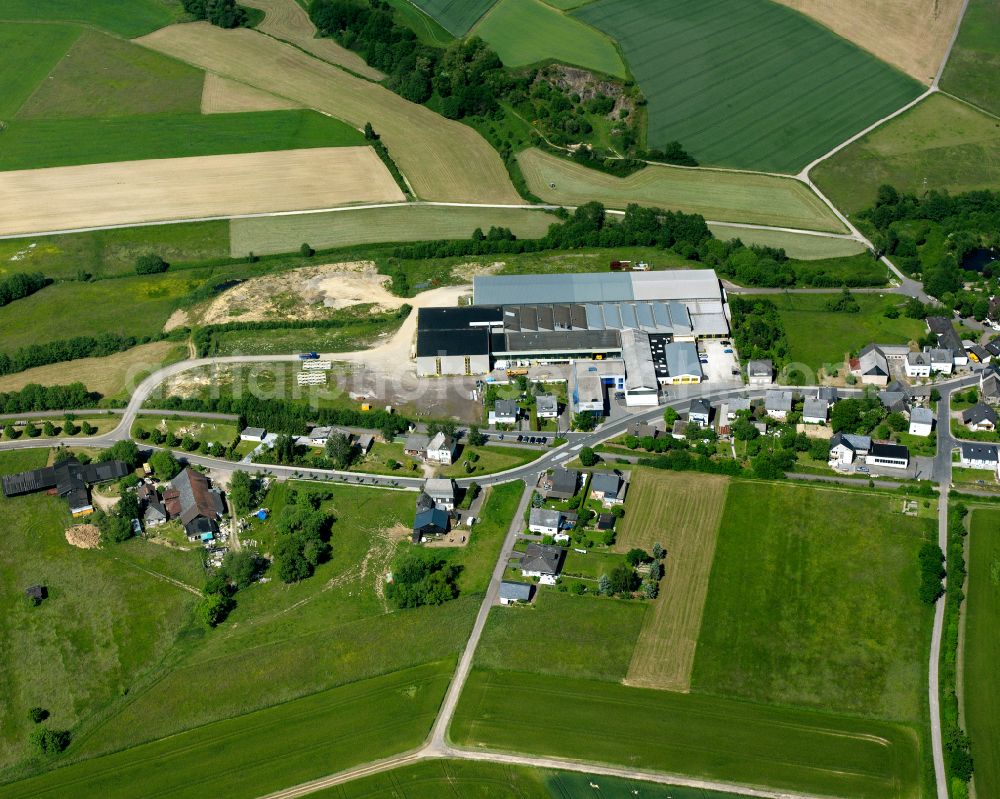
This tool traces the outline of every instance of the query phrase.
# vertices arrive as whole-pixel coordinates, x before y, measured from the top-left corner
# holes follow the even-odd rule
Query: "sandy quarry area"
[[[362,304],[373,304],[373,312],[400,307],[406,300],[390,293],[388,288],[391,278],[378,273],[374,262],[361,261],[309,267],[250,279],[226,291],[213,300],[202,315],[201,324],[213,324],[238,321],[259,321],[278,318],[287,319],[324,319],[330,309],[340,309]]]
[[[962,0],[834,0],[776,0],[781,4],[791,7],[815,19],[838,34],[905,72],[925,84],[930,84],[942,61],[962,7]]]
[[[234,113],[292,109],[302,107],[293,101],[267,93],[254,87],[210,73],[206,72],[201,101],[201,112],[205,114]]]
[[[0,234],[29,233],[115,224],[136,224],[155,221],[323,208],[361,202],[400,202],[405,198],[381,161],[370,147],[342,147],[109,163],[68,167],[0,172]]]
[[[69,544],[76,547],[86,549],[92,549],[100,547],[100,531],[97,526],[90,524],[73,525],[65,530],[65,535],[66,539]]]

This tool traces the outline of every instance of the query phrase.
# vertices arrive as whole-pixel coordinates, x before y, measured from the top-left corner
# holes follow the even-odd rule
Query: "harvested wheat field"
[[[471,127],[447,119],[422,106],[409,102],[379,85],[354,76],[275,39],[249,29],[226,31],[203,22],[169,26],[135,41],[205,69],[292,100],[345,121],[359,129],[370,120],[419,198],[440,201],[520,204],[522,200],[515,191],[498,153]]]
[[[824,0],[776,0],[782,4],[806,14],[845,38],[927,85],[931,83],[945,55],[963,4],[961,0]]]
[[[256,26],[257,30],[281,40],[292,43],[320,59],[345,68],[368,79],[377,81],[385,78],[382,73],[367,64],[360,55],[343,47],[330,38],[317,38],[317,30],[304,9],[296,0],[246,0],[242,4],[265,12],[264,20]]]
[[[708,588],[717,537],[729,481],[726,477],[636,469],[633,473],[628,509],[619,529],[616,548],[624,552],[636,546],[650,551],[654,543],[660,543],[667,551],[661,593],[645,616],[625,681],[629,685],[675,691],[688,691]]]
[[[206,114],[231,113],[293,109],[302,107],[293,101],[273,95],[250,86],[210,73],[206,73],[203,88],[201,102],[201,113]]]
[[[123,162],[0,173],[0,234],[15,234],[110,225],[321,208],[353,203],[402,201],[404,196],[377,155],[369,147],[341,147]]]
[[[65,530],[65,536],[68,543],[73,546],[84,549],[94,549],[100,547],[100,531],[97,526],[90,524],[73,525]]]

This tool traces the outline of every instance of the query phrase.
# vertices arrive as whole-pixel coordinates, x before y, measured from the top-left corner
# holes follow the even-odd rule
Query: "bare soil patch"
[[[776,0],[782,4],[806,14],[840,35],[925,84],[929,85],[941,64],[962,8],[962,0],[826,0]]]
[[[94,549],[100,547],[100,529],[95,525],[89,524],[73,525],[65,530],[65,536],[68,543],[73,546],[84,549]]]
[[[298,103],[263,91],[254,87],[210,73],[206,73],[201,100],[201,114],[232,113],[294,109],[301,107]]]
[[[405,198],[381,161],[370,147],[306,148],[284,151],[136,161],[4,172],[0,173],[0,233],[9,234],[61,230],[113,224],[139,224],[145,222],[323,208],[361,202],[399,202]]]
[[[189,318],[187,312],[182,309],[176,309],[167,320],[164,326],[164,332],[169,332],[177,328],[185,326],[189,323]]]

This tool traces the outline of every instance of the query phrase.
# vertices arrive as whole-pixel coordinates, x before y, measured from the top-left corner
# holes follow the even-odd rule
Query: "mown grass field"
[[[125,38],[136,37],[185,18],[181,3],[176,0],[135,0],[123,5],[119,0],[54,0],[41,4],[33,0],[6,0],[2,10],[2,19],[8,20],[76,22],[103,28]]]
[[[433,46],[444,47],[454,41],[455,37],[442,26],[426,13],[421,10],[409,0],[388,0],[390,6],[392,7],[395,19],[413,30],[420,42]]]
[[[274,151],[307,148],[364,146],[363,135],[344,123],[309,110],[289,110],[225,114],[163,114],[133,117],[13,120],[4,134],[4,144],[0,151],[0,170],[18,170],[120,161]]]
[[[793,173],[860,130],[920,94],[921,85],[808,18],[767,0],[726,0],[709,4],[695,0],[651,4],[642,0],[600,0],[582,8],[574,15],[617,39],[648,102],[648,143],[654,148],[676,139],[696,158],[705,164]]]
[[[285,354],[298,351],[313,351],[326,353],[354,351],[368,348],[382,338],[393,334],[402,323],[402,319],[377,317],[370,320],[360,318],[341,327],[331,328],[318,327],[295,329],[255,330],[240,330],[218,334],[215,338],[216,345],[213,349],[213,354],[226,355],[244,354],[251,355]]]
[[[631,203],[700,214],[710,220],[749,223],[833,232],[845,232],[840,222],[810,189],[798,181],[777,177],[716,171],[694,170],[664,166],[649,166],[624,179],[591,169],[536,149],[530,149],[518,154],[518,161],[530,190],[544,201],[557,204],[578,205],[597,199],[610,207],[622,209]]]
[[[43,79],[36,83],[37,88],[18,110],[18,119],[40,118],[112,117],[162,113],[199,113],[205,74],[188,65],[99,31],[84,28],[66,54]]]
[[[926,716],[926,656],[933,612],[918,600],[917,550],[936,530],[933,519],[903,516],[901,498],[787,484],[734,481],[730,486],[722,519],[691,683],[695,690],[777,704],[797,705],[917,723]]]
[[[853,214],[874,204],[879,186],[888,182],[902,192],[921,194],[929,189],[946,190],[954,194],[972,190],[1000,188],[1000,130],[998,121],[965,104],[938,93],[821,163],[810,174],[820,188],[844,213]]]
[[[958,36],[942,78],[941,88],[973,103],[995,114],[1000,114],[1000,2],[996,0],[970,0]]]
[[[634,688],[597,681],[478,669],[471,672],[450,730],[451,738],[463,746],[485,747],[625,765],[825,795],[850,796],[859,799],[892,799],[918,796],[919,750],[915,733],[907,727],[879,721],[783,707],[770,707],[718,697]]]
[[[817,369],[827,364],[842,366],[846,352],[856,352],[872,341],[889,344],[902,343],[919,338],[926,330],[923,320],[906,318],[889,319],[884,314],[885,308],[900,303],[895,295],[884,296],[860,294],[854,295],[861,309],[859,313],[840,313],[826,310],[826,303],[839,295],[827,294],[798,295],[784,294],[768,297],[778,308],[787,335],[790,361],[806,365],[809,369]],[[824,331],[822,336],[815,335],[818,329]]]
[[[480,37],[494,48],[506,66],[519,67],[552,60],[623,78],[627,75],[627,69],[613,41],[598,30],[538,0],[500,0],[475,27],[472,33]]]
[[[972,752],[975,764],[976,796],[983,797],[997,795],[1000,790],[1000,690],[996,678],[997,666],[1000,661],[1000,639],[996,636],[997,625],[1000,620],[1000,511],[977,509],[973,513],[968,546],[969,580],[967,593],[964,659],[964,707],[967,730],[972,740]]]
[[[546,212],[516,209],[498,209],[409,205],[405,206],[289,216],[235,219],[230,222],[231,256],[240,258],[250,252],[260,255],[295,251],[304,241],[317,249],[333,248],[360,244],[421,241],[448,239],[468,239],[477,227],[486,232],[493,226],[510,228],[518,238],[539,238],[545,235],[550,225],[560,220]]]
[[[521,203],[498,154],[476,131],[458,122],[448,120],[381,87],[252,30],[225,31],[203,22],[166,28],[140,40],[142,44],[214,72],[295,101],[348,122],[359,129],[370,120],[418,197],[431,200],[492,203]]]
[[[0,788],[3,799],[64,797],[68,789],[79,798],[123,799],[134,797],[137,784],[144,794],[195,799],[209,795],[225,799],[256,796],[417,746],[427,734],[447,687],[453,664],[449,661],[429,664],[325,691],[248,715],[200,727],[167,739],[63,768],[33,779]]]
[[[666,548],[665,570],[660,593],[646,616],[628,667],[627,683],[643,687],[687,691],[691,686],[691,677],[716,546],[716,538],[730,481],[722,477],[667,472],[649,469],[633,470],[626,514],[620,525],[615,549],[624,552],[636,546],[650,552],[655,542]]]
[[[418,7],[455,37],[462,38],[482,16],[495,4],[497,0],[414,0],[414,4]]]
[[[542,450],[532,448],[496,445],[476,447],[462,446],[454,464],[439,469],[440,476],[458,478],[502,472],[535,460],[541,456]],[[469,472],[464,465],[468,459],[473,469]],[[473,461],[469,458],[472,454],[479,455],[478,460]]]
[[[766,246],[784,249],[790,258],[810,261],[837,258],[844,258],[865,252],[865,246],[855,240],[767,230],[762,230],[710,224],[709,227],[715,236],[722,240],[738,238],[748,245]]]
[[[0,107],[0,120],[8,122],[39,84],[66,53],[80,34],[79,29],[72,26],[4,23],[0,25]]]
[[[536,601],[527,607],[493,607],[476,654],[475,663],[479,668],[529,672],[557,677],[578,677],[619,682],[625,678],[649,603],[606,599],[588,596],[576,596],[543,586],[538,589]]]
[[[40,705],[51,712],[50,726],[69,729],[102,709],[131,687],[167,653],[188,623],[195,596],[115,559],[114,551],[75,549],[66,542],[63,531],[71,523],[65,503],[58,498],[40,494],[10,499],[0,497],[4,543],[0,550],[1,611],[0,616],[0,689],[5,700],[0,707],[0,773],[29,754],[28,736],[34,727],[28,717],[28,708]],[[0,472],[5,474],[46,465],[49,452],[42,450],[0,453]],[[22,591],[34,583],[48,586],[49,598],[37,607],[28,606]]]

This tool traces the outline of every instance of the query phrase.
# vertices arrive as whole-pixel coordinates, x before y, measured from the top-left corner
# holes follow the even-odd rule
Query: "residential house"
[[[787,418],[788,413],[792,410],[793,396],[791,391],[779,390],[770,390],[765,393],[765,410],[768,416],[778,420],[783,420]]]
[[[590,497],[601,502],[607,507],[623,504],[627,486],[624,480],[617,472],[597,472],[592,475],[590,486]]]
[[[954,364],[954,358],[953,354],[949,349],[939,348],[931,348],[929,352],[931,363],[931,372],[935,373],[950,374],[953,372]]]
[[[519,417],[521,409],[515,401],[511,400],[498,399],[495,403],[494,408],[489,412],[488,419],[490,425],[499,424],[512,425],[516,423]]]
[[[839,432],[833,435],[830,440],[829,461],[831,466],[850,465],[858,459],[867,455],[871,448],[872,444],[870,437]]]
[[[536,395],[536,417],[539,419],[556,419],[559,415],[558,400],[554,395]]]
[[[166,507],[163,503],[156,487],[151,481],[145,481],[137,487],[137,494],[142,512],[142,522],[145,527],[153,527],[168,521],[168,513]]]
[[[499,590],[499,600],[501,605],[509,605],[521,602],[530,602],[533,593],[534,587],[530,584],[514,581],[509,581],[505,580],[501,582]]]
[[[744,411],[748,412],[752,410],[752,403],[750,399],[746,397],[736,397],[728,400],[727,421],[734,421],[740,411]]]
[[[747,367],[747,372],[748,382],[751,387],[757,387],[769,385],[773,382],[773,362],[769,359],[749,360]]]
[[[556,468],[550,473],[542,475],[538,485],[540,493],[547,499],[564,500],[569,499],[576,494],[579,483],[579,471],[562,468]]]
[[[629,434],[641,439],[644,438],[651,438],[655,439],[661,436],[662,431],[648,423],[634,422],[629,428]]]
[[[457,452],[457,445],[454,439],[442,432],[438,432],[430,441],[427,446],[426,453],[426,458],[428,462],[437,463],[444,465],[448,465],[452,464]]]
[[[807,424],[821,424],[827,421],[829,406],[827,402],[818,398],[805,398],[804,403],[802,417],[803,422]]]
[[[952,361],[955,366],[964,366],[968,364],[968,355],[957,332],[952,324],[952,320],[944,317],[930,317],[926,320],[929,331],[937,337],[938,348],[950,351],[952,357]]]
[[[923,437],[927,437],[932,433],[934,422],[934,416],[933,412],[930,408],[920,407],[915,407],[910,411],[909,428],[909,434]]]
[[[996,445],[970,442],[960,442],[959,446],[960,452],[960,457],[957,465],[966,468],[997,471],[998,465],[998,449]]]
[[[877,397],[885,409],[891,413],[901,413],[905,414],[909,412],[908,393],[904,391],[892,390],[886,390],[878,393]]]
[[[214,520],[203,517],[199,517],[184,525],[184,530],[188,541],[195,542],[200,542],[206,544],[213,541],[218,528]]]
[[[455,485],[453,479],[437,478],[433,478],[425,481],[423,493],[431,499],[434,505],[447,511],[453,510],[455,506]]]
[[[1000,371],[994,366],[990,366],[980,374],[979,393],[981,401],[994,405],[1000,404]]]
[[[995,431],[998,419],[997,413],[992,407],[982,402],[980,402],[961,413],[961,421],[972,431]]]
[[[912,379],[929,378],[931,371],[931,360],[929,348],[919,352],[908,352],[904,368],[906,377]]]
[[[546,545],[541,545],[533,542],[528,544],[527,548],[520,560],[520,567],[523,577],[538,578],[541,584],[554,585],[562,564],[564,552],[561,547]]]
[[[870,385],[885,386],[889,381],[890,371],[887,357],[878,345],[870,344],[862,350],[857,360],[851,362],[851,371],[863,384]]]
[[[909,449],[903,445],[879,442],[873,442],[865,459],[866,464],[885,467],[905,469],[909,466]]]
[[[221,491],[212,488],[209,479],[188,466],[173,478],[163,496],[163,501],[170,518],[179,518],[190,540],[195,536],[205,540],[205,534],[217,532],[217,521],[222,518],[224,507]]]
[[[355,445],[358,449],[361,455],[365,455],[369,453],[374,445],[375,439],[374,435],[366,433],[360,433],[351,437]]]
[[[531,533],[542,535],[555,536],[560,532],[562,519],[560,511],[543,508],[536,508],[534,507],[530,509],[528,528]]]
[[[671,431],[671,435],[674,439],[681,440],[686,439],[686,435],[688,422],[682,419],[677,419],[674,424]]]
[[[711,405],[706,399],[700,398],[691,400],[688,417],[690,422],[705,427],[709,425],[711,414]]]
[[[1000,358],[1000,339],[988,341],[984,346],[984,347],[991,357],[991,360],[995,358]]]
[[[610,513],[602,513],[598,515],[597,528],[598,530],[605,531],[613,529],[616,522],[616,518],[614,514]]]
[[[246,427],[240,434],[241,441],[247,441],[261,443],[266,436],[266,431],[264,428],[256,427]]]
[[[429,437],[425,435],[417,433],[412,433],[406,439],[404,443],[404,454],[413,457],[424,458],[430,441]]]
[[[985,348],[977,344],[974,344],[967,348],[966,351],[971,361],[984,365],[989,363],[992,358],[992,354]]]
[[[448,532],[449,516],[446,510],[435,507],[426,507],[426,501],[422,510],[420,508],[420,502],[414,519],[412,537],[413,543],[419,543],[431,536],[441,535]]]
[[[837,387],[831,386],[820,386],[817,390],[817,398],[827,402],[828,406],[832,405],[840,399]]]

